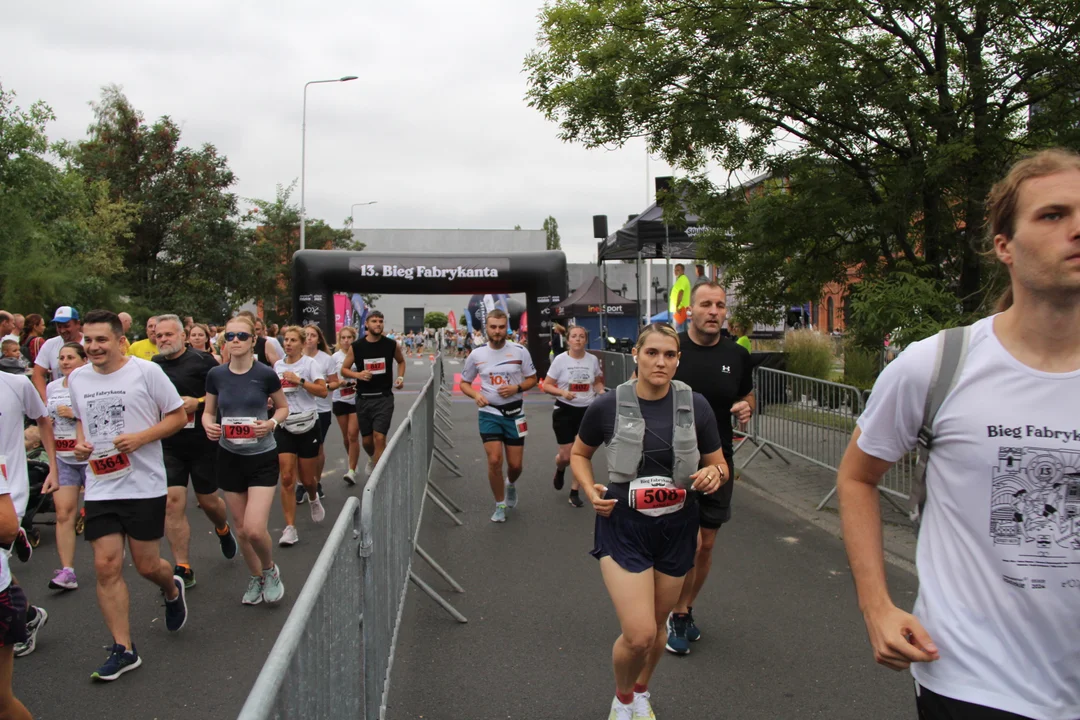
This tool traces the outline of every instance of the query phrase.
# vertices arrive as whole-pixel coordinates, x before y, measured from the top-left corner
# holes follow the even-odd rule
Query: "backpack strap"
[[[922,422],[917,438],[917,462],[912,482],[909,504],[909,516],[918,531],[926,498],[926,475],[929,456],[934,440],[933,425],[939,410],[961,375],[967,353],[970,334],[970,326],[945,329],[939,332],[936,361],[927,393]]]

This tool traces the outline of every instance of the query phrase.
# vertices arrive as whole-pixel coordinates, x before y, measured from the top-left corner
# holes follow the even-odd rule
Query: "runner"
[[[220,354],[215,351],[210,339],[210,330],[205,324],[199,323],[194,323],[188,335],[188,341],[189,347],[200,352],[213,356],[216,362],[220,364],[221,361]]]
[[[523,404],[523,393],[537,385],[538,379],[530,355],[521,345],[506,342],[508,319],[505,312],[496,308],[487,314],[488,344],[477,347],[467,358],[462,372],[460,387],[463,393],[477,403],[479,430],[487,458],[488,479],[496,504],[491,522],[506,522],[506,509],[516,507],[518,500],[516,481],[522,473],[524,444],[527,428]],[[479,392],[471,385],[479,375],[482,387]],[[506,476],[503,472],[504,451],[506,458]]]
[[[156,345],[160,354],[153,359],[162,369],[183,400],[187,422],[179,432],[161,440],[167,481],[166,535],[174,560],[174,574],[182,578],[188,590],[196,585],[195,571],[191,568],[189,552],[191,529],[186,513],[189,477],[199,507],[214,526],[222,554],[227,560],[235,557],[237,549],[236,540],[227,520],[225,501],[217,494],[215,461],[216,449],[201,427],[207,374],[219,364],[211,355],[186,348],[181,320],[177,315],[163,315],[156,318]]]
[[[326,381],[318,364],[311,358],[303,354],[304,332],[300,326],[287,326],[284,330],[284,342],[285,358],[277,362],[274,369],[280,380],[289,408],[287,419],[275,431],[281,479],[281,502],[286,525],[278,544],[289,547],[299,541],[295,525],[297,480],[307,491],[311,504],[311,518],[316,523],[324,521],[325,510],[318,495],[317,467],[321,433],[315,397],[327,395]]]
[[[84,502],[86,514],[84,534],[94,551],[98,601],[114,642],[108,660],[90,677],[103,681],[112,681],[143,663],[130,635],[128,588],[122,573],[125,557],[125,542],[136,570],[165,593],[165,625],[169,632],[179,631],[187,621],[184,581],[173,574],[172,566],[160,556],[159,545],[165,529],[167,483],[160,440],[182,429],[187,419],[181,398],[158,365],[123,354],[122,326],[116,314],[98,309],[85,316],[86,351],[92,365],[75,371],[69,381],[69,390],[77,419],[76,460],[90,460]]]
[[[158,319],[155,315],[147,319],[145,327],[146,329],[146,337],[133,343],[131,343],[127,350],[127,355],[150,361],[158,352],[156,345],[156,324]]]
[[[20,586],[13,581],[8,553],[0,552],[0,710],[6,718],[14,720],[31,720],[31,714],[14,695],[12,685],[14,651],[16,647],[27,642],[28,638],[27,620],[28,602]],[[5,475],[0,474],[0,541],[6,544],[12,542],[20,529],[20,520],[15,509],[11,491]],[[40,398],[34,393],[34,400],[40,404]]]
[[[283,347],[281,343],[275,335],[268,334],[265,322],[260,318],[253,318],[258,338],[258,349],[260,358],[265,358],[271,366],[275,365],[278,360],[282,359],[285,355]]]
[[[79,587],[74,567],[76,541],[76,521],[80,492],[85,483],[87,463],[76,461],[73,450],[77,439],[76,423],[68,386],[68,378],[72,372],[85,364],[87,356],[81,343],[73,342],[62,346],[59,357],[59,366],[63,376],[49,383],[46,390],[46,404],[54,430],[58,471],[58,487],[52,494],[56,517],[55,534],[61,568],[54,572],[48,588],[63,590],[74,590]]]
[[[315,325],[304,326],[304,355],[311,358],[325,378],[328,390],[327,396],[316,396],[315,399],[320,437],[316,474],[319,499],[326,498],[320,482],[325,465],[325,438],[333,421],[332,406],[333,402],[328,392],[338,387],[339,383],[335,362],[329,353],[330,349],[320,328]],[[296,504],[302,504],[306,496],[305,488],[298,483],[296,490]]]
[[[75,308],[68,306],[60,306],[56,311],[52,320],[56,327],[58,335],[48,339],[43,343],[35,360],[32,378],[33,385],[38,391],[40,396],[44,401],[46,394],[46,387],[48,383],[62,376],[58,361],[60,349],[66,342],[82,342],[83,338],[79,314]]]
[[[561,491],[564,486],[564,473],[570,461],[570,453],[586,409],[604,389],[602,370],[596,357],[585,352],[589,334],[583,326],[572,326],[567,336],[569,351],[558,354],[550,366],[543,388],[544,392],[556,397],[552,418],[553,427],[559,448],[555,459],[556,467],[553,483],[556,490]],[[579,496],[579,481],[574,477],[569,495],[569,503],[575,507],[582,507],[583,502]]]
[[[749,353],[730,338],[722,337],[720,332],[727,314],[725,289],[715,281],[701,282],[691,290],[689,301],[691,309],[687,331],[680,334],[681,359],[674,378],[687,384],[707,400],[717,419],[726,464],[726,477],[734,478],[732,416],[741,424],[748,422],[754,409],[753,372]],[[690,653],[689,643],[700,639],[701,633],[694,621],[692,607],[709,574],[718,529],[730,519],[734,482],[728,482],[715,494],[700,497],[698,505],[700,529],[694,567],[687,573],[682,593],[668,622],[667,651],[681,655]]]
[[[338,333],[337,349],[333,356],[335,373],[340,377],[333,390],[332,405],[333,414],[337,419],[342,435],[348,458],[348,469],[344,475],[344,481],[350,486],[355,485],[355,475],[359,457],[360,448],[359,429],[356,413],[356,381],[352,378],[346,378],[342,373],[343,363],[357,337],[355,328],[345,325]],[[349,370],[355,370],[355,365],[351,365]]]
[[[952,355],[940,335],[911,344],[879,375],[839,467],[837,480],[843,535],[874,660],[894,670],[911,669],[918,717],[924,720],[974,719],[1017,720],[1062,720],[1080,717],[1080,687],[1076,664],[1080,633],[1076,620],[1080,534],[1075,509],[1078,488],[1076,411],[1080,396],[1080,155],[1068,150],[1047,150],[1018,161],[988,195],[986,224],[995,254],[1007,271],[1011,282],[996,314],[970,325]],[[917,448],[927,448],[925,484],[913,483],[913,515],[922,518],[915,555],[920,588],[911,614],[894,603],[887,588],[878,484],[892,465]]]
[[[698,524],[697,497],[687,488],[707,494],[714,492],[728,479],[716,419],[706,400],[672,377],[679,362],[679,338],[670,326],[652,323],[640,333],[633,352],[640,376],[597,398],[586,411],[571,456],[571,467],[596,511],[594,556],[600,560],[601,572],[621,625],[621,634],[612,649],[616,691],[608,720],[644,720],[654,718],[647,685],[663,652],[666,636],[665,621],[683,586],[683,577],[693,566]],[[608,485],[594,483],[591,460],[598,446],[607,443]]]
[[[385,449],[394,410],[394,399],[392,389],[403,388],[406,365],[401,348],[394,340],[383,337],[384,317],[380,311],[374,310],[367,315],[365,337],[357,340],[351,345],[343,362],[342,375],[358,380],[356,385],[357,399],[356,412],[362,447],[369,458],[364,473],[370,475]],[[399,372],[395,380],[391,383],[390,372],[395,361]],[[363,370],[351,370],[362,366]]]
[[[206,378],[206,397],[202,423],[208,438],[216,443],[217,484],[225,493],[225,499],[234,521],[238,544],[251,576],[242,599],[242,604],[277,603],[285,593],[279,570],[272,558],[272,541],[267,528],[279,475],[278,451],[274,431],[289,415],[289,406],[276,373],[254,359],[255,332],[253,323],[246,317],[238,317],[229,321],[224,330],[224,340],[230,347],[230,364],[212,368]],[[270,420],[263,419],[270,398],[275,412]]]

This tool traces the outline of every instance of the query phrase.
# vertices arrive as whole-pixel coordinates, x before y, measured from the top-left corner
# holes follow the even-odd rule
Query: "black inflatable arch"
[[[294,316],[298,325],[319,324],[328,338],[334,337],[332,293],[449,294],[525,293],[529,320],[527,334],[530,353],[540,376],[545,376],[549,365],[550,333],[549,307],[567,297],[568,280],[565,255],[561,251],[525,252],[497,254],[460,253],[450,254],[360,252],[327,250],[302,250],[294,254],[292,279]]]

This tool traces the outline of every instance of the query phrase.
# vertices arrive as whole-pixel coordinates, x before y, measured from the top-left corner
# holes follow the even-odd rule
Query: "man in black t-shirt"
[[[195,586],[195,576],[190,564],[189,548],[191,529],[186,515],[187,489],[190,478],[199,506],[214,525],[223,555],[229,560],[236,555],[237,545],[227,519],[225,503],[217,491],[215,459],[217,455],[215,443],[208,439],[201,422],[207,375],[218,364],[212,355],[186,348],[182,321],[175,315],[159,316],[155,331],[158,353],[152,360],[161,367],[182,398],[188,421],[179,432],[161,440],[168,487],[167,494],[165,533],[174,557],[174,574],[183,578],[186,587]]]
[[[403,388],[405,371],[405,359],[397,343],[383,335],[384,317],[380,311],[374,310],[368,316],[365,323],[366,334],[351,345],[342,363],[342,376],[357,379],[357,394],[356,411],[362,446],[369,459],[365,471],[367,475],[371,473],[385,449],[394,410],[394,400],[392,389]],[[397,363],[397,377],[391,382],[393,362]],[[357,370],[350,369],[355,365]]]
[[[722,336],[721,330],[726,318],[726,291],[716,282],[700,282],[692,289],[690,301],[690,318],[687,331],[680,334],[680,363],[674,376],[705,397],[716,416],[724,454],[728,467],[727,476],[734,479],[732,416],[742,425],[749,420],[754,408],[752,367],[749,353],[730,338]],[[731,516],[730,507],[734,481],[723,484],[715,494],[699,496],[700,528],[698,548],[694,567],[686,576],[681,596],[669,619],[667,649],[676,654],[689,653],[689,642],[699,640],[701,635],[693,620],[691,608],[709,573],[717,531]]]

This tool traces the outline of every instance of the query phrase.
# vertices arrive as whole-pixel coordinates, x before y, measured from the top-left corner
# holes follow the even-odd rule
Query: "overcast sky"
[[[526,105],[523,59],[535,46],[540,4],[534,0],[459,0],[453,3],[411,0],[375,3],[190,0],[182,4],[125,0],[56,1],[9,4],[0,27],[0,83],[18,94],[17,104],[26,107],[39,98],[53,107],[58,119],[49,129],[50,140],[83,138],[92,118],[89,104],[106,84],[116,83],[149,121],[168,113],[182,126],[184,145],[215,144],[239,179],[234,191],[241,197],[273,198],[276,184],[300,178],[303,86],[306,81],[357,74],[359,80],[309,87],[307,121],[307,213],[339,226],[350,213],[350,204],[376,200],[377,204],[356,209],[357,228],[540,228],[545,216],[554,215],[570,262],[595,261],[591,215],[608,214],[611,229],[645,206],[647,182],[644,143],[639,139],[618,150],[589,150],[559,141],[556,126]],[[668,174],[654,158],[650,175]]]

